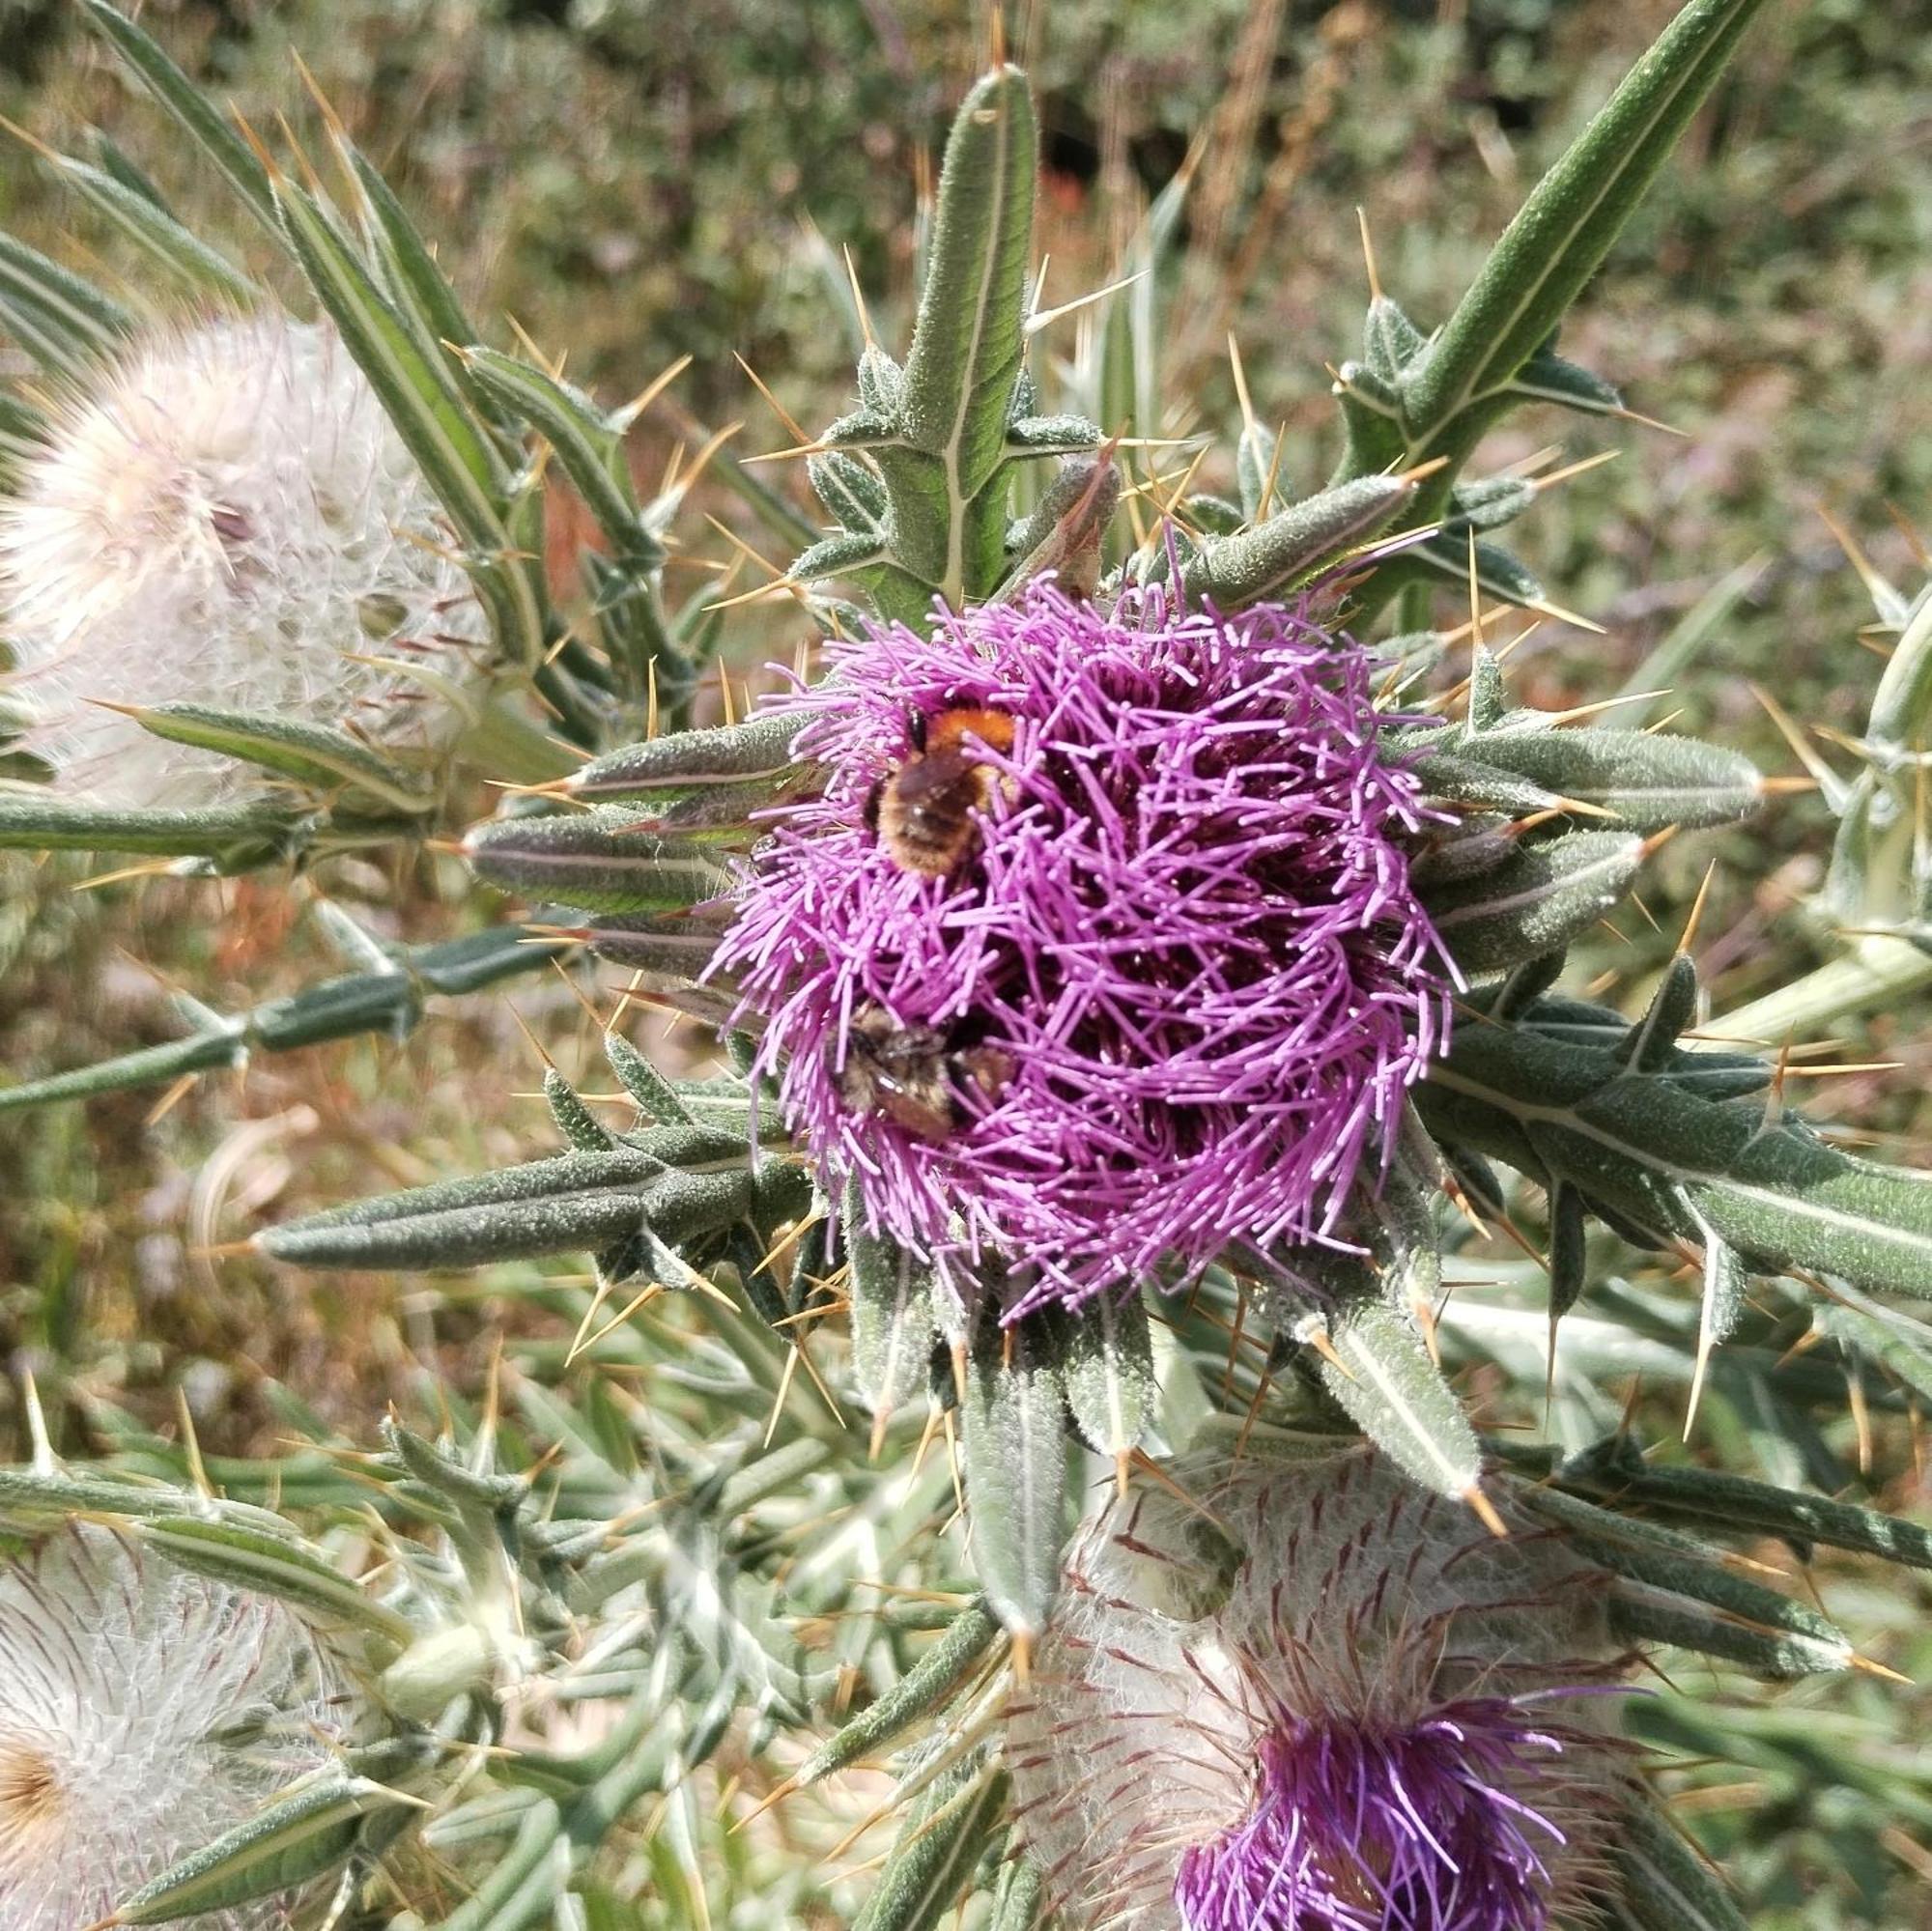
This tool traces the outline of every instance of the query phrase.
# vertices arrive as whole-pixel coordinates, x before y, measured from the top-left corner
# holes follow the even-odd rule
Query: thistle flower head
[[[134,343],[98,383],[59,404],[44,449],[26,464],[14,499],[0,506],[0,628],[19,662],[12,694],[29,712],[28,745],[51,763],[62,787],[104,804],[188,806],[211,803],[238,781],[238,767],[214,753],[163,741],[92,699],[139,706],[180,700],[360,725],[389,739],[418,731],[422,685],[368,657],[403,662],[477,648],[488,629],[426,486],[374,392],[332,330],[270,315],[162,328]]]
[[[1603,1730],[1604,1692],[1613,1686],[1601,1592],[1586,1566],[1522,1520],[1509,1541],[1493,1540],[1462,1506],[1416,1489],[1361,1448],[1297,1462],[1181,1466],[1197,1503],[1149,1490],[1109,1507],[1075,1545],[1063,1599],[1009,1723],[1009,1750],[1024,1834],[1069,1926],[1123,1931],[1538,1931],[1588,1921],[1608,1832],[1624,1793],[1623,1750]],[[1220,1548],[1222,1589],[1198,1594]]]
[[[75,1931],[99,1920],[144,1883],[235,1826],[303,1773],[323,1765],[337,1718],[331,1668],[304,1625],[276,1600],[242,1594],[146,1557],[106,1530],[75,1526],[0,1570],[0,1920],[12,1931]],[[268,1931],[288,1921],[280,1906],[263,1903],[220,1913],[206,1920],[213,1931]]]
[[[1422,820],[1414,781],[1380,753],[1366,656],[1298,609],[1261,606],[1232,617],[1176,608],[1162,587],[1128,594],[1110,614],[1040,582],[1016,605],[941,614],[930,638],[897,625],[831,648],[830,675],[788,699],[810,720],[798,749],[834,769],[825,794],[788,812],[757,859],[720,955],[765,1019],[764,1065],[779,1072],[786,1114],[835,1178],[856,1178],[872,1225],[947,1263],[999,1252],[1038,1269],[1023,1298],[1074,1301],[1169,1264],[1185,1274],[1236,1242],[1327,1237],[1360,1169],[1377,1161],[1405,1089],[1442,1043],[1447,1008],[1435,933],[1409,887],[1403,837]]]

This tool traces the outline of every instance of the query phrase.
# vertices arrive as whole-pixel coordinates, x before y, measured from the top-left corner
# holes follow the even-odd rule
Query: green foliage
[[[1796,988],[1701,1029],[1704,989],[1686,951],[1664,959],[1632,1013],[1556,989],[1570,954],[1654,872],[1667,834],[1726,831],[1767,802],[1755,766],[1725,743],[1514,704],[1477,620],[1461,717],[1446,693],[1388,734],[1442,814],[1416,853],[1416,878],[1463,979],[1452,1044],[1404,1110],[1333,1246],[1231,1256],[1151,1313],[1146,1284],[1003,1324],[998,1256],[975,1304],[816,1186],[737,1032],[728,1072],[654,1062],[598,1011],[614,1095],[545,1067],[541,1090],[569,1151],[519,1163],[492,1143],[462,1179],[398,1155],[400,1191],[279,1220],[254,1235],[257,1256],[315,1272],[435,1274],[445,1313],[485,1292],[511,1355],[508,1418],[430,1378],[439,1440],[393,1423],[373,1451],[301,1416],[297,1454],[208,1459],[83,1396],[99,1461],[0,1475],[0,1517],[29,1532],[86,1514],[183,1568],[297,1604],[353,1664],[375,1741],[125,1900],[119,1920],[144,1923],[324,1879],[352,1921],[474,1930],[703,1922],[715,1906],[798,1916],[816,1856],[876,1828],[876,1870],[834,1885],[843,1919],[874,1931],[1037,1921],[1046,1885],[1011,1844],[996,1708],[1054,1612],[1064,1540],[1086,1484],[1276,1419],[1364,1434],[1413,1479],[1501,1525],[1494,1490],[1602,1566],[1616,1632],[1774,1681],[1837,1675],[1858,1659],[1838,1621],[1726,1560],[1736,1541],[1932,1569],[1932,1540],[1902,1516],[1818,1492],[1839,1485],[1840,1380],[1762,1331],[1761,1293],[1855,1366],[1932,1389],[1928,1329],[1892,1299],[1932,1293],[1932,1181],[1836,1148],[1791,1110],[1760,1041],[1926,979],[1925,718],[1932,692],[1932,601],[1881,588],[1890,650],[1851,779],[1823,782],[1840,830],[1821,903],[1855,943]],[[737,1025],[735,993],[708,972],[721,906],[773,810],[824,783],[781,715],[698,727],[704,675],[738,629],[728,594],[668,595],[690,481],[639,486],[627,410],[488,342],[401,198],[332,121],[343,200],[241,133],[147,31],[95,0],[87,15],[259,225],[277,277],[332,319],[434,491],[494,626],[490,677],[448,758],[395,759],[350,731],[188,699],[142,711],[145,729],[232,757],[245,801],[195,811],[110,811],[27,792],[0,801],[0,845],[144,854],[188,877],[389,860],[398,877],[459,825],[469,866],[531,922],[423,944],[377,936],[319,899],[349,972],[224,1017],[197,1008],[188,1037],[0,1091],[0,1110],[99,1095],[346,1037],[401,1038],[436,994],[473,993],[589,951],[634,975],[631,996]],[[726,458],[717,480],[800,554],[778,586],[814,632],[851,619],[818,584],[844,578],[889,618],[1010,594],[1042,568],[1099,598],[1178,568],[1181,593],[1230,608],[1342,579],[1364,630],[1399,596],[1403,634],[1383,642],[1391,698],[1460,646],[1428,629],[1431,578],[1541,610],[1539,577],[1483,535],[1537,509],[1545,489],[1519,468],[1465,475],[1509,413],[1543,403],[1617,418],[1620,390],[1554,350],[1557,330],[1735,54],[1755,0],[1691,0],[1534,189],[1436,332],[1378,290],[1336,386],[1345,454],[1327,489],[1304,494],[1247,398],[1224,486],[1183,497],[1134,457],[1145,495],[1181,518],[1120,530],[1115,434],[1172,428],[1158,379],[1193,173],[1172,178],[1124,251],[1146,279],[1111,298],[1069,361],[1030,355],[1040,122],[1027,76],[1003,64],[968,89],[948,140],[903,367],[859,316],[858,405],[810,444],[806,472],[831,531]],[[0,323],[46,372],[79,383],[137,322],[134,310],[22,241],[0,256]],[[178,281],[244,300],[259,287],[107,156],[53,170]],[[1630,1926],[1744,1922],[1719,1884],[1646,1798],[1619,1842]],[[1653,1459],[1606,1421],[1627,1370],[1707,1393],[1727,1437],[1720,1467]],[[1547,1227],[1547,1300],[1458,1315],[1445,1304],[1496,1232]],[[1547,1339],[1551,1444],[1481,1431],[1462,1371],[1530,1387],[1520,1314]],[[539,565],[546,508],[588,519],[574,589]],[[1667,1315],[1615,1271],[1649,1255],[1698,1277]],[[884,1758],[896,1787],[878,1818],[840,1809],[841,1772]],[[1660,655],[1679,662],[1744,593],[1728,577]],[[796,1841],[760,1832],[753,1795],[811,1804]],[[31,393],[0,419],[15,456],[43,433]],[[476,824],[475,778],[518,780]],[[643,61],[615,14],[591,32]]]

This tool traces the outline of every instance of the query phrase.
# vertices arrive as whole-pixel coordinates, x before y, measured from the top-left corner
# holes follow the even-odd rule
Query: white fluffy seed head
[[[239,1824],[299,1775],[324,1766],[348,1720],[340,1678],[306,1626],[285,1605],[175,1570],[102,1528],[71,1526],[0,1570],[0,1922],[9,1931],[81,1931],[177,1860]],[[196,1919],[213,1931],[278,1931],[290,1921],[285,1903],[266,1900]]]
[[[434,735],[422,683],[359,657],[419,663],[447,675],[480,653],[488,629],[431,493],[374,392],[332,329],[268,315],[159,328],[134,343],[99,382],[57,407],[45,449],[26,465],[14,500],[0,505],[0,630],[18,662],[8,695],[30,718],[26,746],[52,763],[62,791],[106,805],[193,806],[216,802],[248,783],[242,768],[214,753],[167,743],[89,698],[140,706],[179,700],[355,726],[393,743]]]
[[[1606,1735],[1616,1698],[1589,1693],[1618,1678],[1601,1576],[1500,1497],[1511,1536],[1497,1541],[1462,1505],[1421,1491],[1366,1448],[1336,1450],[1281,1436],[1234,1462],[1197,1456],[1172,1466],[1180,1492],[1141,1485],[1090,1519],[1071,1548],[1060,1604],[1037,1652],[1029,1687],[1009,1707],[1007,1746],[1021,1833],[1069,1931],[1197,1931],[1175,1897],[1182,1857],[1224,1840],[1256,1811],[1264,1738],[1326,1727],[1383,1737],[1431,1722],[1459,1698],[1520,1698],[1562,1743],[1534,1767],[1534,1785],[1510,1792],[1556,1829],[1538,1834],[1555,1923],[1591,1923],[1608,1822],[1624,1791],[1623,1752]],[[1310,1925],[1410,1923],[1363,1909],[1362,1918],[1310,1916]]]

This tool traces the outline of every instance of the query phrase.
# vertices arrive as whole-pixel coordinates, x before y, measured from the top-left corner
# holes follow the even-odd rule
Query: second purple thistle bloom
[[[1040,582],[1016,603],[944,615],[928,638],[898,625],[829,646],[826,678],[784,701],[810,720],[797,748],[832,770],[824,794],[786,812],[756,858],[720,958],[767,1023],[761,1058],[780,1080],[784,1109],[833,1181],[856,1181],[870,1222],[958,1276],[995,1257],[1022,1270],[1007,1314],[1052,1299],[1069,1304],[1152,1275],[1180,1282],[1235,1244],[1334,1239],[1356,1178],[1377,1178],[1405,1091],[1446,1043],[1448,981],[1444,953],[1408,880],[1407,844],[1431,820],[1414,779],[1380,753],[1370,659],[1301,609],[1264,605],[1233,616],[1175,607],[1162,587],[1127,594],[1110,613]]]

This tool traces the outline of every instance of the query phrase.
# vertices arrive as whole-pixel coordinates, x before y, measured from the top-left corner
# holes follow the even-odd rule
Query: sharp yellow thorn
[[[1379,280],[1377,263],[1365,210],[1358,206],[1356,212],[1368,283],[1372,300],[1378,301],[1384,298]]]
[[[1245,430],[1252,435],[1258,429],[1237,339],[1232,331],[1226,338],[1233,379]]]
[[[1348,1380],[1353,1382],[1357,1379],[1336,1349],[1325,1327],[1313,1329],[1299,1339]]]
[[[1605,412],[1613,418],[1634,423],[1679,439],[1688,439],[1690,433],[1661,420],[1625,408],[1617,408]]]
[[[195,1085],[199,1075],[193,1071],[180,1075],[145,1114],[143,1122],[144,1126],[151,1127],[158,1123]]]
[[[750,1811],[730,1824],[726,1835],[733,1835],[753,1823],[758,1818],[802,1787],[798,1776],[792,1775],[785,1778]]]
[[[617,1315],[588,1338],[577,1351],[585,1352],[594,1348],[606,1337],[627,1322],[652,1301],[668,1292],[662,1284],[652,1282],[640,1292]]]
[[[694,356],[688,354],[679,357],[615,413],[623,427],[627,428],[673,383],[693,364]]]
[[[1446,467],[1450,459],[1446,456],[1439,456],[1402,471],[1395,472],[1395,480],[1411,486],[1419,483]]]
[[[1916,1687],[1916,1680],[1861,1654],[1856,1653],[1850,1658],[1850,1667],[1862,1673],[1870,1675],[1907,1687]]]
[[[860,282],[850,244],[842,246],[842,255],[856,313],[860,324],[864,344],[868,350],[877,346],[864,294]]]
[[[1539,599],[1523,607],[1542,615],[1598,636],[1608,635],[1605,627],[1588,618],[1544,599]]]
[[[208,1477],[191,1410],[185,1388],[178,1383],[175,1390],[177,1412],[182,1434],[183,1447],[192,1484],[203,1496],[213,1498],[215,1492]]]
[[[1748,687],[1798,758],[1820,787],[1830,792],[1838,782],[1836,775],[1812,748],[1796,723],[1770,691],[1753,682]]]
[[[1622,452],[1616,449],[1609,449],[1573,463],[1565,468],[1534,479],[1533,486],[1539,494],[1561,483],[1616,460]]]
[[[702,446],[694,460],[688,472],[681,475],[676,490],[680,496],[688,495],[724,445],[743,429],[743,422],[733,421],[713,434]]]
[[[1288,424],[1284,421],[1277,427],[1274,445],[1257,512],[1257,520],[1264,520],[1268,514],[1276,487],[1279,469],[1285,449]]]
[[[1033,1636],[1029,1632],[1015,1631],[1010,1633],[1009,1639],[1011,1662],[1015,1684],[1024,1689],[1030,1681]]]
[[[1025,325],[1024,331],[1029,337],[1066,316],[1090,307],[1144,279],[1151,270],[1142,270],[1048,310],[1032,313]]]
[[[1817,506],[1817,514],[1845,554],[1868,593],[1877,604],[1895,598],[1897,594],[1872,563],[1860,545],[1822,504]]]
[[[1688,956],[1691,952],[1695,937],[1706,904],[1717,866],[1717,861],[1713,860],[1709,865],[1686,922],[1683,933],[1678,943],[1677,951]]]
[[[800,1350],[795,1347],[788,1351],[764,1434],[762,1446],[768,1450],[776,1433],[801,1357]]]
[[[535,1034],[512,1002],[506,1000],[505,1005],[515,1024],[522,1033],[527,1043],[547,1069],[553,1071],[557,1070],[554,1062]]]
[[[1461,1498],[1493,1538],[1509,1539],[1509,1529],[1500,1515],[1482,1489],[1480,1482],[1474,1482],[1462,1492]]]
[[[796,441],[801,444],[812,443],[814,440],[808,435],[778,400],[775,395],[743,355],[734,352],[734,358]]]

